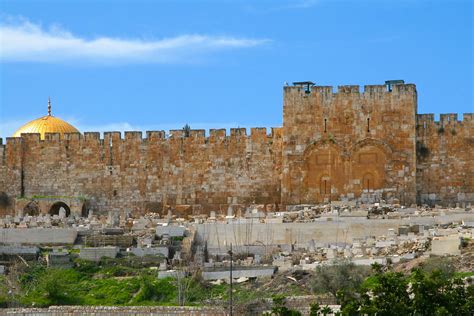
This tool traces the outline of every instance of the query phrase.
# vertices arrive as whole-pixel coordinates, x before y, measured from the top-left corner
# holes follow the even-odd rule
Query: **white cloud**
[[[268,39],[256,39],[190,34],[156,40],[126,39],[108,37],[86,38],[77,36],[57,26],[53,26],[48,29],[24,19],[13,23],[11,21],[0,23],[0,60],[4,62],[16,61],[39,62],[56,62],[81,61],[115,63],[132,62],[146,62],[163,63],[186,62],[191,58],[201,56],[202,54],[220,50],[253,47],[267,43]]]

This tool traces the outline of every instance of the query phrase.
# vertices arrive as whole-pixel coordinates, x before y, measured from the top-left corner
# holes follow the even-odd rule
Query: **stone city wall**
[[[175,207],[179,215],[220,210],[225,213],[229,204],[237,205],[251,203],[280,204],[281,128],[273,128],[269,136],[265,128],[252,128],[250,135],[246,135],[246,128],[231,129],[231,136],[226,135],[226,130],[211,130],[208,138],[203,130],[190,130],[187,136],[183,130],[172,130],[167,138],[164,131],[148,132],[144,140],[141,132],[126,132],[123,139],[120,132],[106,132],[101,140],[98,133],[66,134],[63,139],[57,134],[46,134],[45,140],[40,140],[39,134],[26,134],[21,138],[7,138],[7,144],[0,146],[0,192],[6,192],[9,197],[56,196],[83,198],[89,200],[83,215],[87,215],[87,207],[104,213],[108,211],[162,211],[164,204]],[[71,210],[73,214],[80,215],[78,210]]]
[[[332,86],[288,86],[284,88],[283,151],[282,204],[300,204],[359,198],[366,192],[388,200],[397,199],[406,205],[416,201],[415,185],[416,181],[415,126],[417,103],[416,85],[410,84],[395,85],[389,92],[386,85],[368,85],[362,93],[359,86],[339,86],[336,93]]]
[[[179,216],[217,211],[224,215],[230,204],[237,210],[251,203],[272,205],[268,209],[283,209],[287,205],[317,203],[338,200],[358,200],[365,202],[384,200],[407,205],[426,202],[442,204],[474,202],[474,155],[473,114],[465,114],[462,122],[453,114],[442,115],[440,122],[434,122],[432,115],[417,115],[417,92],[414,84],[393,84],[390,89],[385,85],[354,86],[339,86],[336,93],[333,87],[302,85],[284,87],[283,112],[283,128],[272,128],[270,136],[265,128],[252,128],[248,136],[245,128],[233,128],[228,136],[225,129],[211,130],[207,137],[204,130],[172,130],[166,135],[164,131],[149,131],[144,139],[141,132],[125,132],[123,139],[120,132],[105,132],[102,140],[99,133],[66,134],[61,138],[59,134],[46,134],[42,141],[37,134],[26,134],[21,138],[7,138],[5,145],[0,142],[0,214],[19,214],[24,199],[16,202],[17,197],[31,198],[36,196],[66,203],[55,197],[76,201],[75,205],[70,206],[72,215],[86,215],[90,209],[104,214],[109,211],[138,212],[167,212],[168,206]],[[51,212],[50,203],[43,207],[39,201],[41,213]],[[10,198],[6,204],[3,192]]]
[[[458,120],[457,114],[440,114],[440,121],[434,121],[434,114],[423,114],[417,115],[417,190],[419,203],[434,204],[474,203],[474,114],[465,113],[462,120]]]

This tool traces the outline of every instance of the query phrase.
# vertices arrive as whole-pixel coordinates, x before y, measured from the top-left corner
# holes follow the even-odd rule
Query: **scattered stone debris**
[[[182,269],[183,265],[200,271],[203,278],[214,283],[228,282],[231,244],[233,253],[233,277],[235,282],[248,283],[257,279],[272,279],[268,283],[278,289],[277,280],[291,284],[302,284],[309,273],[319,266],[331,264],[341,259],[350,260],[357,265],[386,264],[397,264],[403,266],[417,265],[430,256],[449,256],[458,258],[457,264],[466,271],[474,271],[474,255],[472,238],[474,234],[474,213],[469,206],[465,208],[448,208],[421,206],[406,207],[382,202],[371,204],[360,204],[336,202],[319,205],[295,205],[282,212],[264,205],[251,205],[235,214],[234,209],[229,208],[226,215],[214,211],[208,216],[201,215],[192,217],[188,220],[174,216],[171,211],[163,218],[157,213],[148,213],[139,217],[111,212],[106,216],[90,212],[87,217],[68,216],[64,214],[31,216],[6,216],[0,219],[0,255],[2,266],[0,273],[8,273],[9,261],[20,259],[26,262],[39,260],[52,267],[63,268],[71,267],[75,257],[98,262],[104,258],[128,257],[140,259],[141,263],[155,269],[158,278],[186,276],[188,272]]]

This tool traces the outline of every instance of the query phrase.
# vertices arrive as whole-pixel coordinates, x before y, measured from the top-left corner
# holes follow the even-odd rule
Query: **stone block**
[[[461,247],[461,239],[457,236],[434,237],[431,243],[431,254],[440,256],[451,255],[461,255],[460,245]]]
[[[80,258],[86,260],[99,262],[101,258],[105,257],[112,258],[116,258],[117,255],[119,251],[119,247],[90,247],[86,248],[81,248],[79,256]]]
[[[175,226],[171,225],[163,226],[160,225],[156,227],[156,234],[158,237],[162,237],[166,235],[170,237],[183,237],[185,233],[186,229],[185,227],[181,226]]]
[[[138,247],[134,247],[130,248],[130,252],[139,257],[150,256],[163,256],[164,258],[168,258],[169,254],[169,250],[167,246],[162,246],[160,247],[142,247],[144,248]]]
[[[276,270],[275,267],[262,267],[252,266],[250,267],[233,267],[232,278],[236,279],[244,277],[247,278],[251,278],[272,277]],[[230,274],[229,267],[222,267],[224,268],[205,269],[202,273],[202,278],[205,280],[209,280],[230,279]]]

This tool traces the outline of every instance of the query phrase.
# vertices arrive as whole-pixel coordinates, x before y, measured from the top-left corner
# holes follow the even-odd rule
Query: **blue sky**
[[[0,8],[0,137],[10,136],[22,123],[46,114],[47,97],[51,95],[54,115],[70,121],[82,131],[127,130],[165,130],[182,127],[186,122],[193,128],[268,127],[282,125],[282,87],[285,82],[311,80],[321,85],[368,84],[381,84],[388,79],[400,79],[417,84],[419,113],[474,112],[473,57],[473,6],[471,0],[398,0],[364,0],[224,1],[21,1],[1,0]]]

